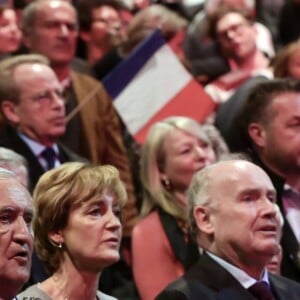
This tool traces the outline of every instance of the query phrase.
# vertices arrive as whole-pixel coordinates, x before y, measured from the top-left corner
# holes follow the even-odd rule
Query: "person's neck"
[[[183,192],[179,191],[176,191],[172,193],[175,195],[176,199],[180,204],[180,206],[182,206],[184,208],[188,207],[187,206],[187,198],[186,193],[182,191]]]
[[[101,47],[92,45],[89,45],[88,49],[87,47],[87,60],[89,65],[92,66],[97,62],[102,59],[105,54],[109,51],[110,47],[108,45],[104,45]]]
[[[260,50],[256,49],[255,51],[245,58],[239,59],[234,60],[235,67],[234,68],[241,70],[247,71],[251,72],[260,70],[265,69],[267,68],[269,64],[269,60],[268,59]]]
[[[86,272],[79,271],[75,267],[71,262],[64,262],[60,270],[56,272],[49,278],[38,286],[53,299],[76,300],[86,299],[85,300],[97,300],[96,293],[97,295],[98,284],[100,273]]]
[[[261,279],[267,263],[270,258],[266,256],[261,256],[261,257],[256,255],[252,257],[249,257],[249,255],[241,255],[241,253],[236,253],[235,251],[229,250],[225,253],[221,254],[221,253],[217,254],[215,254],[219,252],[212,248],[210,249],[206,249],[210,252],[223,260],[229,264],[243,271],[249,275],[251,277],[257,280]]]
[[[69,78],[71,75],[71,64],[61,64],[59,65],[51,64],[51,66],[54,71],[60,82],[67,78]]]

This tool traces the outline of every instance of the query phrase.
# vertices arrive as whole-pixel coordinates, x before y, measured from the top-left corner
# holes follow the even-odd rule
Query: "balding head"
[[[24,42],[31,52],[42,54],[49,59],[53,67],[69,65],[74,57],[76,48],[76,44],[78,33],[78,27],[77,14],[75,9],[71,4],[66,1],[58,0],[41,0],[39,1],[35,1],[26,6],[23,13],[23,26],[22,24],[24,38]]]
[[[232,160],[228,161],[222,161],[207,167],[196,174],[193,179],[188,193],[191,224],[197,229],[199,233],[198,237],[202,247],[220,257],[245,270],[254,277],[262,270],[269,260],[278,250],[278,238],[280,229],[280,225],[276,216],[276,209],[274,204],[276,197],[274,188],[269,177],[262,169],[250,162],[241,160]],[[253,259],[257,264],[253,264]]]

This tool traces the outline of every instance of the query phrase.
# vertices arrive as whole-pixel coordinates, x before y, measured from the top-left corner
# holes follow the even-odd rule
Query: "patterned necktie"
[[[41,156],[44,158],[47,163],[47,170],[53,169],[55,164],[56,154],[52,147],[47,147],[41,152]]]
[[[259,300],[275,300],[275,299],[269,286],[266,282],[263,281],[259,281],[257,282],[249,288],[247,289]]]

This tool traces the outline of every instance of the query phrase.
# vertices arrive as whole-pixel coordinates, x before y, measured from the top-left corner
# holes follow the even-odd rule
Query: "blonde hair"
[[[150,213],[155,207],[159,207],[169,214],[177,218],[186,220],[185,208],[176,201],[175,196],[166,187],[161,180],[160,174],[165,162],[165,138],[175,130],[181,130],[197,137],[211,146],[211,144],[201,125],[191,118],[175,116],[156,123],[149,131],[148,135],[142,149],[141,162],[141,180],[144,192],[141,212],[141,216],[143,217]]]
[[[116,198],[121,207],[126,203],[127,196],[124,184],[120,179],[118,170],[112,166],[95,166],[77,162],[66,163],[42,175],[37,184],[33,194],[34,207],[36,212],[33,222],[33,229],[35,237],[35,245],[38,256],[50,272],[54,272],[59,268],[62,258],[62,251],[50,242],[48,236],[51,231],[62,229],[66,226],[71,207],[80,202],[88,200],[98,195],[102,195],[105,191],[109,190]]]

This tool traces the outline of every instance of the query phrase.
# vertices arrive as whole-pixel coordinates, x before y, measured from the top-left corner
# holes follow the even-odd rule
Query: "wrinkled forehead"
[[[62,16],[67,14],[70,19],[70,21],[77,21],[77,16],[75,8],[68,2],[66,1],[52,0],[54,1],[40,1],[40,3],[38,7],[37,8],[36,15],[38,19],[43,18],[59,19]]]
[[[249,162],[240,160],[242,161],[235,161],[225,162],[221,163],[214,168],[211,175],[212,181],[211,187],[218,191],[227,191],[233,193],[235,193],[244,189],[257,189],[274,190],[273,185],[268,175],[259,167]]]
[[[31,196],[24,186],[16,179],[12,178],[8,179],[0,179],[0,210],[4,207],[10,206],[17,207],[20,209],[28,209],[32,210],[33,205]]]

